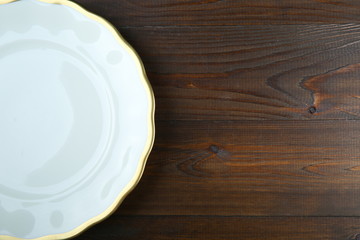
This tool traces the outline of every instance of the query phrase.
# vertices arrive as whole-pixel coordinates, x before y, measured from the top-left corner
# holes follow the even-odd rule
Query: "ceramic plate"
[[[154,106],[153,94],[146,78],[141,62],[133,50],[121,37],[114,28],[103,19],[88,12],[72,2],[61,0],[28,0],[8,1],[0,0],[0,162],[0,239],[61,239],[71,237],[110,214],[136,185],[140,178],[153,142],[154,134],[153,116]]]

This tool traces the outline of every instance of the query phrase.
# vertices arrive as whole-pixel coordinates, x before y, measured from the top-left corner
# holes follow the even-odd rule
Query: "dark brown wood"
[[[277,216],[282,215],[299,216],[360,216],[360,140],[360,126],[358,121],[226,121],[192,121],[158,122],[156,144],[148,162],[144,177],[137,188],[126,200],[116,214],[207,215]]]
[[[217,239],[271,239],[310,239],[349,240],[360,239],[360,106],[360,1],[330,0],[255,1],[245,0],[76,0],[79,4],[109,20],[135,48],[143,60],[155,92],[156,102],[157,138],[142,179],[138,186],[109,219],[75,239],[103,239]]]
[[[124,26],[182,26],[205,25],[242,25],[277,24],[322,23],[339,23],[360,22],[360,17],[359,13],[360,5],[359,1],[353,0],[293,0],[291,1],[243,0],[163,0],[159,1],[139,0],[77,0],[75,1],[92,11],[106,17],[113,22],[119,22]]]
[[[77,238],[75,240],[93,240],[97,239],[116,240],[124,239],[129,240],[137,240],[141,239],[154,240],[183,240],[187,239],[226,240],[262,240],[266,239],[287,240],[302,240],[306,239],[317,240],[357,240],[360,236],[360,218],[344,218],[340,217],[334,218],[321,218],[317,217],[313,218],[293,217],[253,217],[249,218],[243,217],[225,217],[171,216],[149,216],[129,217],[126,216],[122,217],[113,217],[106,222],[95,227]]]
[[[123,35],[139,52],[146,66],[150,80],[154,88],[157,102],[157,119],[165,120],[188,119],[208,120],[261,119],[360,119],[360,25],[354,24],[347,25],[293,26],[209,27],[176,28],[172,27],[160,28],[120,28]]]

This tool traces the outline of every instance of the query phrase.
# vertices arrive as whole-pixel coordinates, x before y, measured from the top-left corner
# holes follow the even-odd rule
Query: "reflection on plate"
[[[86,11],[74,3],[64,0],[28,0],[8,1],[0,0],[0,108],[1,112],[0,125],[0,239],[61,239],[71,237],[109,215],[135,186],[140,178],[154,140],[154,99],[141,62],[136,54],[111,25],[101,18]]]

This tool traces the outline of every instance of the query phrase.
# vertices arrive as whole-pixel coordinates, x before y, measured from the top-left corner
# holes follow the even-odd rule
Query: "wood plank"
[[[138,186],[118,210],[116,214],[143,215],[195,215],[260,216],[360,216],[360,125],[358,121],[338,121],[178,121],[172,122],[158,121],[156,143],[147,165],[143,178]]]
[[[249,120],[300,119],[304,120],[319,119],[360,119],[360,25],[356,24],[341,25],[302,26],[203,27],[181,28],[172,27],[160,28],[120,28],[122,33],[140,54],[145,63],[151,83],[154,87],[157,103],[157,119],[162,120]]]
[[[359,125],[360,113],[359,103],[360,39],[360,2],[353,0],[238,1],[224,0],[164,0],[158,1],[136,0],[74,0],[86,8],[110,20],[141,55],[154,88],[157,102],[157,139],[141,182],[111,218],[75,239],[102,239],[261,239],[360,239],[360,170]]]
[[[341,218],[317,217],[313,218],[293,217],[262,217],[258,218],[236,217],[210,217],[188,216],[162,216],[118,217],[113,217],[81,235],[75,240],[96,240],[100,239],[115,240],[121,239],[132,240],[146,239],[151,240],[182,240],[186,239],[227,240],[232,240],[236,239],[243,240],[303,240],[307,239],[316,240],[356,240],[360,239],[360,218]]]
[[[291,1],[241,0],[237,1],[227,0],[154,0],[150,1],[146,0],[124,0],[120,1],[106,0],[74,0],[78,3],[90,10],[124,26],[169,26],[220,25],[240,25],[249,24],[253,25],[313,23],[341,23],[360,22],[360,17],[359,13],[360,5],[359,1],[353,0],[295,0]]]

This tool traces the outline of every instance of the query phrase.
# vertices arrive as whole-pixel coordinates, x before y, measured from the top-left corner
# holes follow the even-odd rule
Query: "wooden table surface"
[[[360,239],[360,5],[360,1],[330,0],[116,0],[75,0],[79,4],[109,20],[138,52],[144,63],[156,97],[156,140],[143,177],[138,186],[111,217],[74,239],[81,240],[165,240],[202,239],[206,240],[239,239],[250,240],[329,239],[340,240]]]

